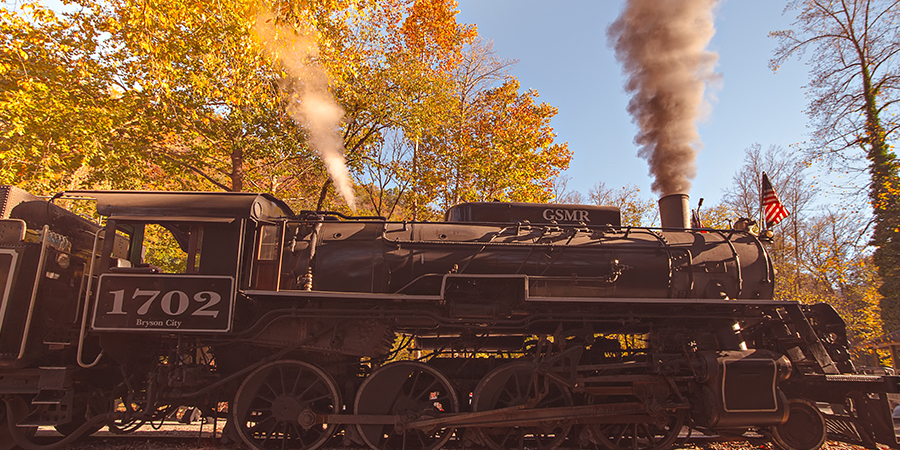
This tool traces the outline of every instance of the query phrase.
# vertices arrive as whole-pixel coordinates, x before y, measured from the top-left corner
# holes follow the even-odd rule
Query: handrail
[[[40,282],[43,275],[44,263],[46,256],[50,232],[49,225],[45,224],[42,230],[41,249],[36,272],[29,306],[24,327],[22,339],[17,359],[22,359],[24,355],[29,335]]]
[[[738,285],[736,295],[735,293],[735,298],[739,298],[743,290],[743,274],[740,255],[735,247],[731,238],[734,233],[730,233],[726,236],[725,231],[718,230],[717,232],[728,245],[732,253],[735,264],[736,272],[736,277]]]
[[[309,220],[309,216],[336,216],[346,220],[366,220],[387,221],[387,218],[383,216],[353,216],[347,215],[334,211],[322,211],[302,210],[298,213],[288,219],[293,220]]]
[[[79,334],[78,346],[76,356],[76,360],[79,366],[86,368],[91,368],[98,364],[104,352],[102,349],[94,361],[89,364],[84,363],[82,359],[86,325],[89,307],[89,303],[92,291],[94,271],[94,264],[101,255],[97,254],[100,233],[104,232],[105,228],[97,229],[91,254],[91,260],[87,276],[88,280],[86,285],[82,313],[82,319]]]

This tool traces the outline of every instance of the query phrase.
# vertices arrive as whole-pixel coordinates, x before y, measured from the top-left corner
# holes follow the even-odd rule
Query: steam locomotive
[[[285,203],[267,194],[175,192],[67,191],[47,200],[9,186],[0,188],[0,359],[0,448],[57,449],[102,427],[121,434],[162,420],[180,406],[196,406],[207,416],[227,418],[224,437],[256,450],[354,447],[427,450],[441,448],[541,449],[572,448],[663,450],[687,432],[741,437],[757,432],[783,450],[814,450],[829,437],[874,448],[877,442],[897,449],[890,413],[890,397],[898,393],[898,377],[857,373],[848,353],[845,325],[831,306],[772,300],[776,274],[762,241],[744,230],[690,229],[685,195],[661,199],[662,228],[623,227],[617,207],[468,202],[449,209],[444,222],[397,222],[318,211],[293,212]],[[63,436],[50,445],[32,438],[40,426],[53,426]],[[100,224],[74,213],[84,199],[95,202]]]

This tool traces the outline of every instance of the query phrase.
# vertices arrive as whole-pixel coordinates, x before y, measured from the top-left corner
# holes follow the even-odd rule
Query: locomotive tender
[[[682,430],[738,436],[755,430],[784,450],[815,450],[829,437],[874,448],[877,442],[897,449],[887,395],[897,393],[899,377],[858,374],[849,358],[844,323],[830,306],[773,300],[775,273],[763,243],[753,234],[736,230],[689,229],[685,195],[661,199],[662,228],[622,227],[617,207],[468,202],[449,209],[445,222],[397,222],[325,212],[295,212],[268,194],[175,192],[68,191],[46,201],[14,187],[0,187],[0,393],[5,404],[0,415],[0,448],[56,449],[104,426],[115,432],[129,432],[146,422],[159,422],[182,404],[198,407],[207,415],[227,418],[226,437],[258,450],[352,446],[379,449],[493,448],[577,448],[662,450],[673,445]],[[57,206],[59,197],[95,200],[102,226]],[[32,441],[37,426],[53,426],[65,436],[52,445]]]

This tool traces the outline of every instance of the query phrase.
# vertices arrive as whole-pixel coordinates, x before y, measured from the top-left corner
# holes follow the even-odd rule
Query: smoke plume
[[[281,88],[288,96],[289,101],[286,109],[293,119],[306,130],[310,146],[320,155],[337,190],[352,211],[356,211],[352,182],[345,164],[343,143],[340,133],[340,125],[344,112],[331,95],[328,75],[322,67],[315,63],[315,59],[318,55],[318,45],[312,33],[299,28],[278,24],[271,12],[262,12],[257,15],[254,30],[270,57],[280,62],[288,75],[281,83]]]
[[[719,55],[705,50],[714,34],[713,13],[717,0],[628,0],[624,10],[608,30],[608,37],[627,77],[626,91],[633,94],[627,109],[640,129],[634,141],[641,147],[638,154],[647,160],[654,179],[651,189],[662,195],[688,192],[696,172],[695,158],[702,145],[696,123],[703,118],[708,107],[704,100],[704,90],[707,83],[715,79],[714,68]]]

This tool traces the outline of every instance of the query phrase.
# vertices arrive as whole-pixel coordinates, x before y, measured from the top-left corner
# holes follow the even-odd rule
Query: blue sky
[[[537,89],[541,100],[557,107],[560,113],[551,121],[559,142],[567,142],[574,155],[567,174],[570,178],[569,189],[585,193],[600,180],[612,189],[635,183],[647,198],[657,198],[650,190],[651,181],[646,161],[637,156],[637,148],[633,141],[636,129],[626,108],[628,102],[620,66],[607,42],[606,30],[623,9],[624,0],[459,0],[459,21],[476,24],[481,38],[493,41],[495,53],[504,58],[519,60],[510,73],[521,81],[523,89]],[[807,138],[809,131],[803,87],[807,80],[807,66],[801,61],[790,61],[773,74],[767,65],[777,42],[767,36],[770,31],[789,28],[794,17],[782,14],[786,2],[777,0],[722,0],[718,5],[715,18],[716,33],[708,48],[719,55],[717,70],[721,77],[720,85],[712,91],[712,111],[699,127],[703,143],[697,162],[698,169],[691,192],[692,206],[703,196],[706,206],[717,203],[741,166],[745,149],[758,142],[765,149],[774,144],[792,150]]]

